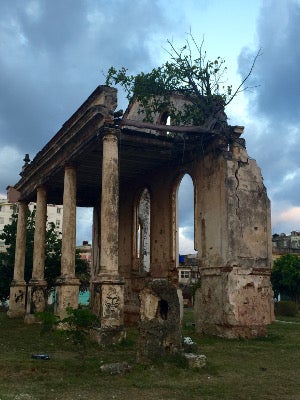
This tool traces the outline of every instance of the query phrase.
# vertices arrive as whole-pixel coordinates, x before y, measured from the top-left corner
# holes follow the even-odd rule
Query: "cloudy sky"
[[[236,87],[247,72],[253,57],[261,47],[262,53],[257,62],[251,80],[256,88],[239,96],[227,110],[230,124],[245,125],[245,137],[249,155],[258,161],[272,204],[272,231],[277,233],[300,229],[300,92],[300,0],[156,0],[0,0],[0,195],[5,196],[7,186],[18,182],[25,152],[32,158],[45,145],[67,119],[99,84],[104,84],[104,73],[110,66],[127,67],[131,73],[150,70],[166,60],[166,40],[171,39],[178,47],[184,42],[187,32],[191,31],[197,40],[205,39],[205,45],[209,58],[224,57],[229,70],[228,79]],[[185,179],[180,190],[180,253],[192,252],[192,192],[189,180]],[[91,210],[78,210],[77,242],[91,239]],[[126,106],[125,99],[120,99],[119,108]]]

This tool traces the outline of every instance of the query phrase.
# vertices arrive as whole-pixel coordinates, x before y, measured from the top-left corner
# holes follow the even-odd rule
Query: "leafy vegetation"
[[[168,40],[169,47],[167,51],[169,55],[169,61],[147,73],[142,72],[136,75],[130,75],[125,67],[118,70],[111,66],[106,77],[106,85],[121,85],[127,94],[128,101],[137,100],[140,104],[139,112],[144,114],[144,121],[152,122],[153,114],[165,112],[171,119],[172,125],[190,124],[209,127],[224,126],[224,107],[229,104],[238,93],[246,89],[245,84],[251,73],[257,58],[261,54],[258,52],[248,73],[236,90],[233,90],[232,85],[227,84],[226,75],[227,69],[224,58],[218,57],[214,60],[209,60],[206,52],[203,48],[203,42],[198,45],[192,34],[188,34],[184,47],[178,49]],[[174,104],[171,97],[172,94],[183,95],[188,101],[180,111]]]
[[[271,275],[271,281],[274,292],[277,298],[278,294],[288,297],[299,305],[300,297],[300,257],[294,254],[287,254],[280,257],[274,261],[274,263]]]
[[[41,327],[41,333],[44,334],[49,333],[56,329],[59,325],[63,327],[62,332],[66,334],[68,339],[71,339],[78,348],[79,353],[82,358],[84,358],[86,354],[87,345],[89,340],[89,330],[98,326],[98,319],[96,315],[91,312],[88,308],[84,308],[80,307],[76,309],[69,307],[68,306],[67,310],[67,317],[61,319],[53,313],[48,311],[37,313],[36,316],[42,323]]]
[[[4,227],[3,232],[0,237],[8,247],[6,253],[0,253],[0,301],[4,302],[9,298],[10,284],[13,278],[13,271],[14,263],[18,213],[12,214],[12,222]],[[62,241],[58,232],[56,231],[54,223],[48,223],[46,231],[45,266],[44,272],[47,283],[47,288],[49,292],[54,288],[56,279],[60,275],[61,263],[61,251]],[[33,260],[34,235],[35,227],[35,211],[28,213],[27,226],[25,265],[24,278],[27,283],[31,279]],[[76,275],[81,279],[81,291],[87,290],[89,279],[88,264],[86,260],[81,259],[78,251],[76,251],[75,261],[76,267]]]

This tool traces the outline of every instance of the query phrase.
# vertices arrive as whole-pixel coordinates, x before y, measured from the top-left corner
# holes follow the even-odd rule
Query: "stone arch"
[[[187,176],[191,179],[193,186],[193,219],[194,239],[193,237],[194,245],[194,249],[197,250],[196,246],[195,235],[195,217],[196,195],[196,190],[195,181],[192,174],[188,171],[184,171],[179,174],[174,181],[172,194],[173,200],[172,202],[173,206],[172,214],[173,228],[172,230],[173,234],[172,243],[173,241],[173,256],[176,260],[176,266],[178,267],[179,242],[179,198],[178,198],[180,186],[185,176]]]
[[[159,124],[169,126],[171,125],[171,117],[168,109],[165,110],[159,114],[157,122]],[[171,133],[168,131],[164,133],[166,134],[164,135],[168,135]]]
[[[165,110],[159,115],[157,123],[163,125],[168,125],[168,119],[170,118],[169,111],[167,110]]]

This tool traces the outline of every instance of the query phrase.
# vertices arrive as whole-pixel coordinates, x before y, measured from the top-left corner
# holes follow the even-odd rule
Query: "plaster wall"
[[[208,154],[193,172],[196,180],[196,224],[198,225],[196,241],[199,247],[201,286],[197,293],[195,302],[196,316],[196,329],[201,332],[229,337],[241,336],[246,337],[260,336],[266,334],[266,325],[273,320],[273,295],[269,279],[271,269],[270,224],[270,206],[259,168],[254,160],[249,160],[246,150],[241,147],[236,147],[229,151],[218,155]]]

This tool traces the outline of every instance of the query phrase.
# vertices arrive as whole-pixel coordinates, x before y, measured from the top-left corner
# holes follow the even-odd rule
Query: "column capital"
[[[109,126],[104,126],[102,130],[102,136],[103,140],[107,140],[108,138],[111,140],[117,140],[120,138],[120,134],[121,132],[119,128],[117,128]]]
[[[67,162],[64,166],[65,171],[67,169],[71,169],[76,170],[76,164],[71,162]]]
[[[46,191],[46,189],[47,189],[45,184],[41,183],[36,186],[36,191],[43,191],[41,190]]]

